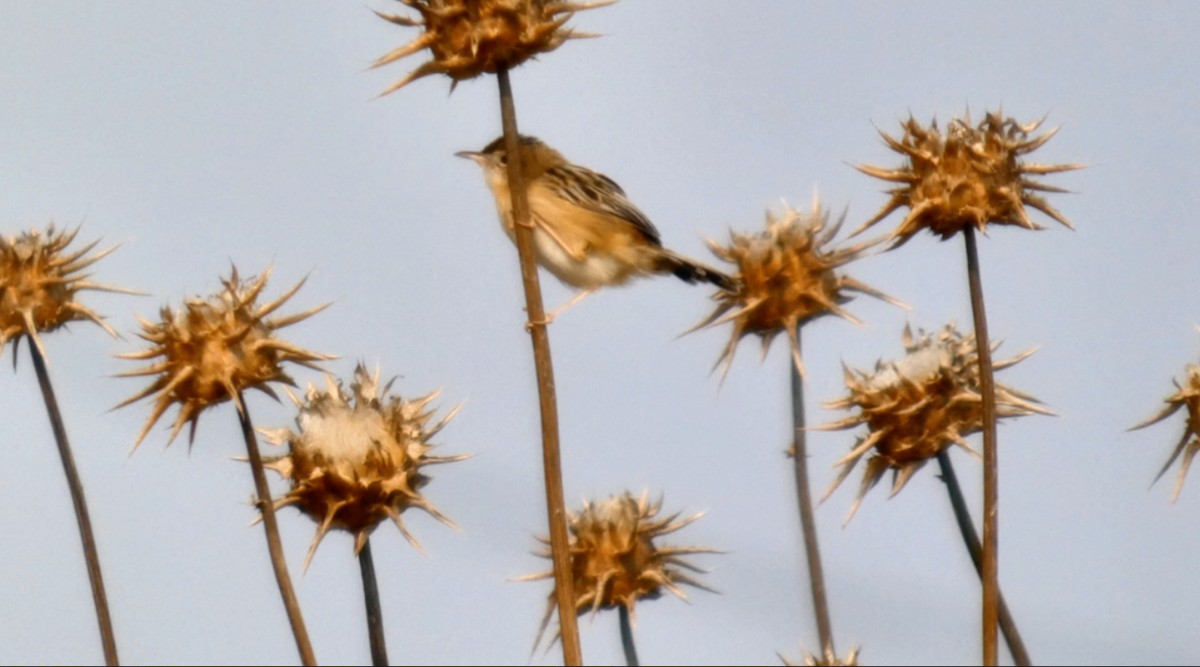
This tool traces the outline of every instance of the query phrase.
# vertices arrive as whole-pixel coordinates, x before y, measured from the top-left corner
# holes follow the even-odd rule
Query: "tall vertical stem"
[[[252,423],[244,402],[244,397],[240,391],[235,399],[256,489],[255,504],[260,511],[268,546],[271,563],[303,666],[313,666],[317,664],[304,622],[297,597],[294,591],[283,552],[274,509]]]
[[[964,232],[967,258],[968,279],[978,355],[982,404],[984,477],[982,565],[982,612],[983,664],[998,665],[998,641],[997,628],[999,607],[997,518],[998,506],[997,440],[995,410],[996,404],[990,343],[989,341],[974,227],[967,225]]]
[[[812,503],[807,467],[805,407],[803,397],[803,378],[790,356],[787,363],[790,369],[792,406],[793,440],[791,451],[793,461],[798,505],[817,629],[823,657],[830,658],[836,655],[833,642],[831,624],[822,565]],[[797,326],[795,343],[799,349],[801,337],[801,328]]]
[[[627,667],[640,667],[640,662],[637,654],[636,645],[633,637],[632,624],[629,611],[624,604],[618,605],[620,630],[622,645]]]
[[[531,336],[540,407],[545,486],[555,588],[564,664],[569,665],[582,665],[582,654],[578,631],[563,486],[555,385],[545,318],[537,271],[525,178],[521,170],[519,138],[511,85],[507,68],[502,65],[497,69],[503,130],[508,161],[508,181],[511,192],[516,242],[529,321],[527,327]]]
[[[941,474],[941,479],[945,483],[957,524],[971,559],[978,573],[982,574],[981,547],[980,542],[971,518],[947,449],[943,449],[937,456]],[[1001,592],[998,593],[999,617],[999,625],[1016,665],[1020,667],[1025,667],[1033,664]]]
[[[111,666],[119,664],[114,632],[110,614],[98,555],[81,480],[78,473],[55,395],[39,345],[30,335],[28,345],[67,481],[81,538],[106,665]]]
[[[389,664],[383,627],[381,607],[369,537],[363,544],[358,556],[364,593],[369,642],[373,667],[384,667]]]

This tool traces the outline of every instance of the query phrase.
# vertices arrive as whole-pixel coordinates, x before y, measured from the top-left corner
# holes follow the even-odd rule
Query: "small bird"
[[[522,166],[528,185],[528,197],[537,261],[565,284],[581,289],[580,293],[547,317],[547,323],[601,287],[624,284],[632,278],[657,273],[671,273],[689,283],[708,282],[734,294],[741,288],[739,282],[724,273],[664,248],[658,231],[645,215],[631,202],[617,183],[602,174],[569,162],[557,151],[535,137],[522,135],[520,139]],[[455,154],[479,164],[496,201],[504,231],[515,242],[511,195],[508,182],[507,155],[504,138],[500,137],[479,151],[463,151]]]

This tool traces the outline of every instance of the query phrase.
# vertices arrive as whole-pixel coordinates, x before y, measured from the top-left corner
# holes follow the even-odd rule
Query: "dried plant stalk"
[[[815,520],[807,465],[808,461],[803,383],[799,368],[789,363],[790,382],[792,397],[793,432],[793,444],[790,453],[793,460],[793,469],[796,486],[798,507],[800,518],[811,592],[819,642],[822,648],[822,655],[836,655],[830,612]],[[801,349],[801,332],[797,330],[793,339],[798,353]]]
[[[384,667],[390,664],[387,656],[386,638],[384,632],[378,586],[369,538],[364,543],[358,555],[364,592],[364,599],[368,632],[368,637],[373,667]]]
[[[937,456],[942,480],[945,484],[960,532],[972,561],[978,573],[982,576],[982,548],[951,462],[948,450],[942,450]],[[1032,664],[1031,660],[1014,620],[1001,592],[998,601],[998,620],[1001,631],[1017,666],[1024,667]]]
[[[509,162],[509,181],[512,198],[516,242],[526,303],[527,325],[531,338],[537,380],[541,421],[544,482],[546,494],[550,542],[564,663],[568,665],[583,665],[583,658],[574,606],[575,594],[572,576],[567,529],[567,512],[564,498],[555,383],[544,306],[541,294],[534,248],[526,182],[516,159]],[[508,154],[519,155],[519,136],[511,86],[507,66],[500,66],[497,71],[503,128]]]
[[[81,480],[74,461],[66,431],[40,347],[31,340],[30,350],[64,470],[73,504],[83,547],[85,559],[101,640],[106,666],[120,665],[111,617],[97,549]]]
[[[47,357],[40,335],[58,329],[73,321],[90,321],[116,338],[116,333],[99,315],[78,301],[79,292],[100,291],[133,294],[138,292],[90,281],[84,270],[113,251],[115,247],[92,253],[98,241],[67,251],[80,230],[58,231],[51,223],[44,233],[38,230],[27,231],[17,236],[0,236],[0,352],[9,340],[14,340],[13,361],[15,369],[19,343],[22,337],[28,337],[31,355],[69,489],[79,529],[106,665],[119,664],[114,631],[95,540],[83,488],[47,368]]]
[[[1022,158],[1048,142],[1057,130],[1035,135],[1043,120],[1022,124],[998,112],[986,114],[982,122],[975,126],[968,115],[951,120],[944,135],[934,121],[928,128],[909,117],[900,140],[880,131],[888,147],[905,157],[905,164],[895,170],[860,164],[859,171],[894,184],[888,203],[856,231],[863,231],[899,209],[908,208],[907,214],[890,236],[893,248],[903,244],[923,229],[946,239],[962,231],[967,255],[969,289],[978,344],[984,406],[984,448],[983,595],[982,624],[984,663],[993,666],[998,660],[997,626],[999,590],[997,570],[998,482],[995,424],[996,409],[975,232],[985,230],[990,224],[1013,225],[1032,230],[1042,229],[1030,219],[1026,207],[1035,209],[1071,229],[1070,221],[1037,192],[1066,192],[1061,188],[1040,182],[1033,177],[1083,168],[1078,164],[1043,164],[1024,162]]]
[[[142,331],[137,335],[151,345],[143,351],[117,355],[121,358],[149,362],[149,366],[119,374],[123,377],[153,377],[150,385],[115,406],[121,407],[151,396],[155,404],[135,442],[135,449],[170,406],[178,403],[178,412],[168,440],[169,445],[190,422],[189,442],[193,442],[200,415],[209,408],[231,400],[238,411],[256,488],[256,503],[262,514],[273,569],[301,660],[305,665],[315,665],[316,661],[292,585],[281,546],[273,505],[243,394],[246,389],[256,389],[277,398],[270,383],[295,384],[282,367],[289,362],[317,369],[317,363],[333,357],[298,347],[278,337],[277,331],[306,319],[327,307],[328,303],[286,317],[275,314],[301,287],[303,280],[268,304],[258,303],[270,275],[269,269],[256,278],[243,281],[234,266],[228,279],[222,279],[223,288],[211,297],[188,299],[180,311],[163,306],[159,323],[141,320]]]
[[[836,248],[833,243],[845,219],[845,213],[831,225],[829,212],[815,194],[810,212],[785,207],[782,211],[766,213],[766,229],[756,234],[731,233],[727,246],[709,241],[709,247],[717,257],[736,266],[735,279],[744,287],[736,292],[721,291],[712,296],[717,305],[709,316],[692,330],[730,322],[733,328],[727,345],[713,368],[723,366],[722,379],[729,371],[739,340],[753,333],[761,338],[763,356],[775,338],[784,333],[790,342],[793,440],[789,453],[792,458],[798,506],[817,631],[823,654],[834,655],[830,614],[809,485],[803,393],[803,365],[801,351],[801,327],[830,314],[859,325],[863,323],[843,307],[861,293],[907,309],[904,304],[847,274],[842,267],[863,256],[879,241],[868,241]]]
[[[242,398],[239,393],[236,404],[256,490],[254,504],[260,510],[272,567],[302,664],[314,667],[317,663],[303,618],[298,598],[292,584],[281,542],[275,513],[264,471],[264,467],[251,421]]]
[[[552,51],[569,39],[590,36],[565,26],[576,11],[611,5],[614,0],[579,2],[551,0],[400,0],[421,15],[419,19],[408,16],[379,14],[386,20],[401,26],[422,28],[419,36],[375,61],[374,66],[381,66],[428,48],[431,58],[381,94],[388,94],[417,79],[439,73],[452,79],[451,91],[458,81],[494,72],[499,86],[503,135],[508,155],[519,155],[519,137],[509,75],[510,69],[541,53]],[[583,664],[576,619],[570,611],[573,598],[567,549],[566,511],[563,496],[557,408],[545,313],[540,292],[528,205],[527,184],[516,159],[508,163],[515,233],[538,385],[547,509],[563,638],[564,664]]]
[[[389,393],[394,380],[382,384],[378,368],[372,375],[361,363],[357,365],[348,389],[328,374],[323,390],[310,384],[303,400],[288,392],[298,411],[295,428],[259,429],[272,444],[288,444],[288,454],[271,458],[266,465],[290,482],[290,490],[272,503],[276,509],[293,505],[318,525],[303,564],[306,571],[319,545],[330,530],[337,529],[354,534],[353,549],[358,556],[363,583],[372,660],[378,665],[388,664],[374,564],[369,549],[369,536],[381,522],[390,519],[418,552],[423,550],[400,516],[409,508],[419,508],[450,527],[456,526],[420,492],[431,479],[423,470],[426,466],[464,460],[468,455],[432,456],[432,440],[457,414],[457,407],[435,423],[430,423],[435,410],[427,408],[441,391],[410,400]]]

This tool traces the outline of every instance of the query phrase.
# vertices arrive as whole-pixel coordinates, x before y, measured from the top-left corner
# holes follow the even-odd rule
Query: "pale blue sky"
[[[1001,583],[1036,663],[1194,663],[1200,655],[1197,632],[1200,478],[1171,506],[1173,475],[1148,488],[1182,430],[1182,416],[1132,435],[1124,430],[1155,412],[1186,364],[1198,360],[1200,136],[1195,118],[1200,9],[1185,3],[833,3],[628,0],[576,16],[574,26],[607,36],[569,44],[513,73],[520,127],[619,181],[677,251],[711,262],[702,238],[760,229],[764,210],[781,199],[806,205],[814,187],[855,226],[885,201],[883,186],[848,165],[895,163],[874,129],[894,131],[909,112],[921,120],[992,109],[1063,128],[1035,159],[1091,165],[1047,180],[1077,192],[1052,198],[1079,231],[997,229],[981,246],[989,319],[1003,355],[1040,345],[1040,352],[999,378],[1040,398],[1061,416],[1024,418],[1001,426]],[[95,279],[151,292],[150,298],[90,294],[87,301],[123,333],[167,302],[213,291],[232,260],[248,275],[274,262],[273,295],[309,274],[294,309],[333,300],[330,310],[288,330],[290,341],[343,357],[329,368],[344,377],[359,358],[401,377],[394,388],[412,396],[443,386],[442,406],[467,405],[439,437],[441,454],[475,453],[473,460],[436,468],[425,494],[463,528],[458,533],[420,515],[408,522],[429,553],[421,557],[388,525],[373,538],[391,657],[397,664],[525,662],[549,585],[509,580],[543,568],[532,535],[545,532],[533,376],[515,259],[477,168],[452,153],[481,147],[500,133],[495,79],[465,82],[449,97],[447,80],[428,78],[380,101],[372,97],[421,60],[367,72],[370,61],[413,35],[368,11],[402,9],[397,2],[21,1],[0,4],[0,232],[9,234],[54,220],[121,248],[95,267]],[[697,559],[720,596],[697,591],[690,606],[668,597],[639,607],[638,643],[645,663],[759,664],[816,647],[788,467],[787,356],[780,342],[762,365],[748,340],[723,387],[709,372],[728,331],[675,337],[708,312],[707,291],[667,277],[599,293],[552,325],[569,504],[630,489],[665,493],[665,509],[708,514],[672,538],[729,552]],[[127,454],[150,406],[105,411],[142,385],[109,377],[132,366],[109,355],[137,348],[83,323],[45,339],[98,536],[122,658],[126,663],[294,663],[297,659],[249,500],[252,488],[232,407],[205,413],[192,454],[157,427],[133,457]],[[836,641],[873,665],[977,662],[978,586],[932,466],[890,502],[878,488],[843,530],[857,476],[818,510]],[[5,405],[0,511],[0,663],[96,663],[101,657],[74,519],[25,349],[16,372],[0,375]],[[961,244],[922,235],[900,250],[851,265],[853,275],[913,305],[911,314],[865,298],[849,305],[868,327],[824,319],[805,330],[810,423],[836,419],[819,404],[842,395],[840,362],[863,368],[901,353],[900,329],[970,323]],[[368,661],[358,570],[346,534],[327,538],[305,576],[298,570],[315,526],[297,512],[283,511],[280,526],[318,659],[329,664]],[[813,484],[823,489],[854,434],[836,431],[811,437]],[[589,663],[620,661],[615,616],[581,623]],[[254,395],[249,408],[260,426],[290,425],[293,409]],[[980,465],[955,453],[959,474],[976,500]],[[546,276],[547,302],[554,306],[571,293]]]

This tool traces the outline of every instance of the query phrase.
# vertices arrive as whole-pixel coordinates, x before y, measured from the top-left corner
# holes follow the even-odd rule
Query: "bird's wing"
[[[555,181],[561,194],[572,203],[587,210],[616,217],[629,223],[650,241],[656,245],[661,245],[661,238],[658,231],[645,214],[629,201],[621,187],[607,176],[578,165],[567,164],[555,166],[546,171],[546,175]]]
[[[549,236],[574,262],[584,262],[587,258],[588,243],[584,240],[573,236],[571,242],[560,233],[557,228],[543,217],[535,213],[532,216],[534,225]]]

